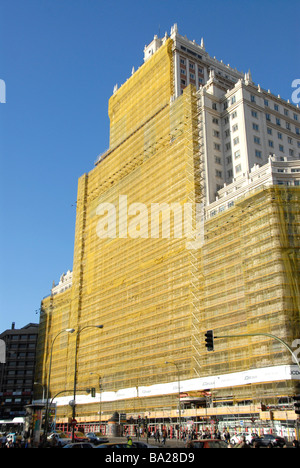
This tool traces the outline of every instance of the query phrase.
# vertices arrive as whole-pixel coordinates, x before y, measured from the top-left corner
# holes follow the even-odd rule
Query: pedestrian
[[[132,448],[132,439],[129,435],[127,438],[127,448]]]
[[[163,445],[165,445],[167,436],[167,433],[165,429],[163,429],[162,434],[162,441]]]
[[[230,434],[228,430],[226,430],[224,437],[225,440],[228,445],[230,442]]]
[[[299,448],[299,444],[298,440],[294,439],[292,443],[293,448]]]
[[[6,436],[4,433],[1,438],[1,448],[6,448],[6,443],[7,441]]]

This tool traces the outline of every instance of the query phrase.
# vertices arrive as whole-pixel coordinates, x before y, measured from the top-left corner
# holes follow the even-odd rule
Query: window
[[[236,111],[231,114],[231,118],[233,119],[237,117],[237,111]]]
[[[259,125],[254,123],[252,124],[253,130],[258,131],[259,131]]]
[[[237,173],[241,172],[241,164],[237,165],[235,168],[235,172]]]
[[[252,117],[257,118],[258,118],[257,111],[252,110],[251,113]]]
[[[284,152],[284,146],[283,145],[279,145],[279,150],[282,152]]]
[[[220,144],[214,143],[214,149],[220,151]]]
[[[232,96],[231,100],[231,104],[234,104],[236,101],[236,96],[234,96],[236,95]]]
[[[238,130],[238,124],[236,124],[232,127],[232,131],[234,132]]]
[[[267,133],[270,135],[272,135],[272,129],[268,127],[267,128]]]
[[[271,121],[271,118],[270,114],[266,113],[265,116],[266,114],[266,119],[267,121]]]
[[[274,104],[274,110],[279,111],[279,106],[276,104]]]
[[[278,132],[277,133],[278,139],[282,139],[282,133]]]
[[[216,103],[212,103],[212,109],[217,110],[217,104]]]
[[[216,170],[216,177],[221,178],[222,178],[222,171],[218,170]]]
[[[262,155],[261,151],[257,150],[255,150],[255,155],[257,158],[261,158],[262,156]]]
[[[281,123],[280,118],[276,118],[276,124],[279,126],[281,126]]]
[[[274,145],[274,144],[272,140],[270,140],[268,141],[269,147],[272,147],[273,149]]]
[[[237,137],[233,140],[233,144],[236,145],[239,143],[239,137]]]
[[[241,154],[240,155],[240,150],[236,151],[234,154],[234,158],[236,159],[240,158]]]
[[[269,105],[269,101],[266,99],[264,99],[264,104],[267,108]]]
[[[256,136],[254,136],[254,143],[259,144],[260,144],[260,138]]]
[[[255,96],[253,95],[251,95],[251,102],[255,102]]]
[[[218,125],[219,124],[219,120],[217,118],[213,118],[212,121],[213,123]]]

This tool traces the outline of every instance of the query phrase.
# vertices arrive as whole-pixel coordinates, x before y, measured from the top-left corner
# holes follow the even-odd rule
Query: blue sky
[[[90,0],[0,0],[0,78],[6,83],[6,102],[0,104],[0,333],[15,322],[17,328],[39,321],[38,309],[42,298],[49,294],[53,280],[57,283],[61,274],[72,267],[78,177],[92,169],[97,156],[108,148],[109,138],[108,100],[116,83],[121,84],[129,77],[133,66],[137,69],[143,62],[143,48],[153,39],[154,33],[163,36],[174,23],[178,24],[179,33],[200,44],[202,36],[209,54],[245,72],[250,68],[254,82],[286,99],[291,99],[293,79],[300,79],[299,52],[299,24],[300,4],[298,0],[274,1],[215,0],[211,2],[188,0],[116,1]]]

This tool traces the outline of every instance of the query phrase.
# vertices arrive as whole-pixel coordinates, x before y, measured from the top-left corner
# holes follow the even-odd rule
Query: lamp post
[[[72,333],[76,330],[72,328],[66,328],[68,329],[61,330],[54,338],[51,345],[50,358],[48,374],[48,380],[46,394],[46,405],[45,420],[44,437],[46,442],[48,430],[48,417],[49,407],[48,400],[49,402],[50,383],[51,373],[52,361],[53,349],[55,341],[59,335],[66,332],[67,333]]]
[[[171,364],[175,366],[177,370],[178,376],[178,396],[179,414],[179,428],[178,439],[180,439],[181,429],[181,407],[180,390],[180,373],[178,364],[173,361],[166,361],[165,364]]]
[[[43,391],[42,396],[42,400],[44,404],[45,398],[45,387],[42,383],[38,382],[34,382],[34,385],[38,385],[42,387],[42,393]]]
[[[100,396],[99,413],[99,431],[101,434],[101,426],[102,420],[101,416],[102,396],[102,386],[101,379],[102,381],[101,375],[93,372],[89,373],[92,375],[97,375],[99,380],[99,388]]]
[[[76,409],[76,395],[77,375],[77,363],[78,351],[79,337],[82,331],[87,329],[89,328],[93,328],[102,329],[104,325],[87,325],[77,331],[76,341],[75,348],[75,353],[74,374],[74,378],[73,395],[72,416],[73,421],[72,428],[72,442],[74,442],[75,425]]]

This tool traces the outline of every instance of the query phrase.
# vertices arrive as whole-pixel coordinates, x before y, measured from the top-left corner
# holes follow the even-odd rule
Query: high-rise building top
[[[209,55],[205,49],[203,38],[200,45],[179,34],[176,23],[171,29],[170,36],[166,35],[162,38],[155,36],[152,42],[144,48],[144,63],[127,81],[118,91],[118,96],[112,97],[110,101],[111,137],[110,150],[99,157],[97,163],[109,154],[111,150],[131,135],[141,125],[145,125],[149,120],[152,111],[152,117],[169,99],[176,100],[188,85],[193,85],[197,89],[198,107],[197,115],[200,147],[199,156],[201,160],[204,194],[203,200],[207,206],[217,199],[219,190],[251,171],[253,167],[267,164],[270,155],[287,160],[300,160],[300,108],[265,89],[253,82],[250,70],[246,73],[239,71]],[[160,60],[159,51],[169,40],[169,61],[165,63],[169,68],[169,75],[163,74],[159,66],[153,67],[151,62],[151,77],[141,83],[140,76],[148,76],[143,67],[150,67],[149,59],[154,57],[158,64]],[[153,108],[153,100],[154,92],[160,92],[160,98],[157,102],[157,106]],[[141,122],[141,107],[146,115]],[[144,94],[140,93],[140,86],[144,86]]]

